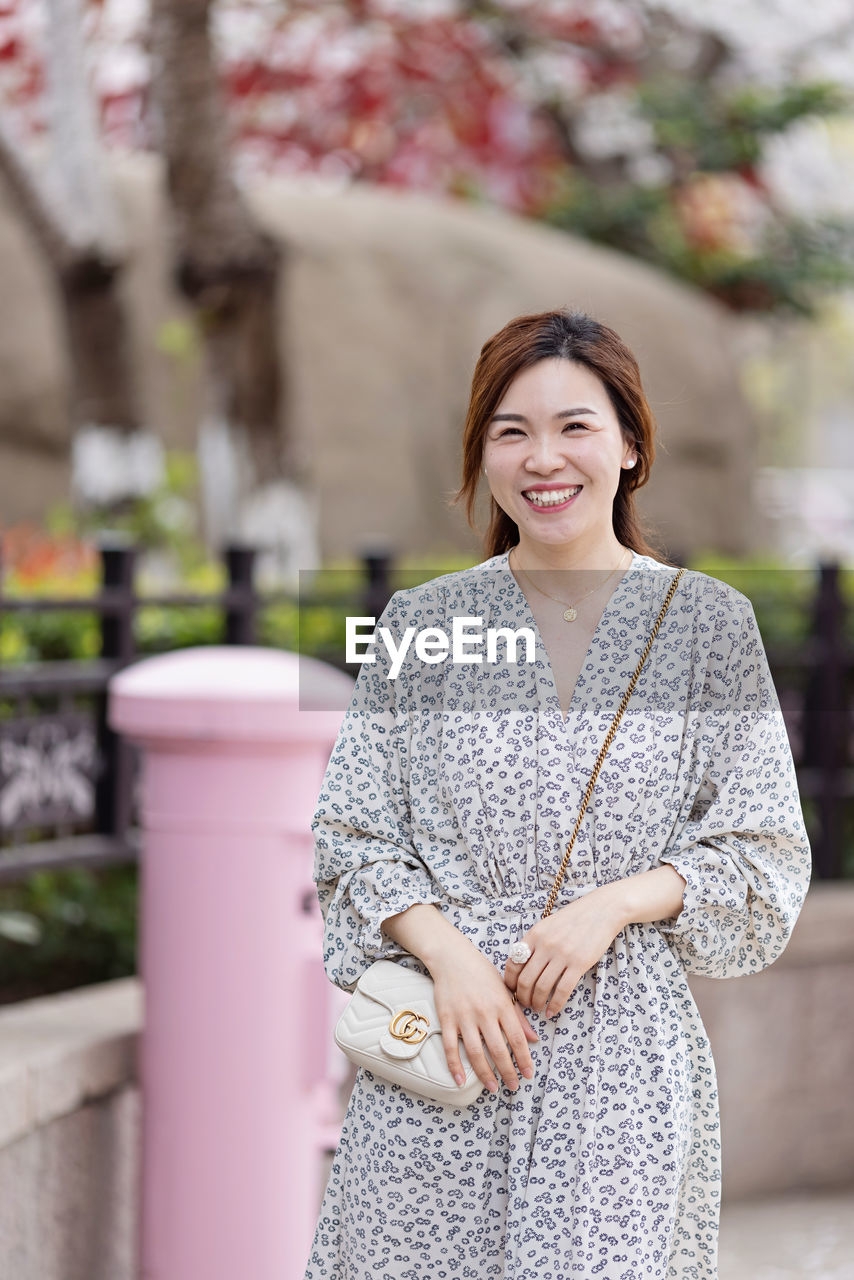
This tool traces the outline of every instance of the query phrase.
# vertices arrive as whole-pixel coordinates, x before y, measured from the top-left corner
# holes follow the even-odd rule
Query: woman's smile
[[[541,514],[546,514],[567,509],[580,496],[583,486],[563,486],[559,488],[545,487],[539,487],[523,490],[522,495],[527,505],[532,509]]]

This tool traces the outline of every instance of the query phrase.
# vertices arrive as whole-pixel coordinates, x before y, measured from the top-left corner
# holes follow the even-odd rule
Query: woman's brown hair
[[[655,453],[654,438],[656,423],[644,392],[637,360],[615,331],[580,310],[565,309],[517,316],[483,344],[475,369],[463,437],[463,482],[453,500],[453,505],[465,498],[468,524],[476,529],[473,518],[487,427],[508,386],[521,371],[546,358],[564,358],[589,369],[604,385],[625,437],[634,443],[637,455],[636,467],[622,470],[613,506],[613,530],[619,542],[640,554],[663,559],[660,548],[650,545],[635,508],[634,491],[647,482]],[[503,553],[519,542],[518,526],[491,497],[490,523],[485,538],[486,558]]]

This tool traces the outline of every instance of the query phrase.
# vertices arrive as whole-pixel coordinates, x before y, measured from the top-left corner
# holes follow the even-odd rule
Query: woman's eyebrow
[[[591,415],[596,415],[597,411],[593,409],[585,407],[576,407],[559,411],[553,416],[556,418],[569,417],[582,414]],[[490,421],[515,421],[526,422],[527,420],[524,415],[512,413],[494,414]]]

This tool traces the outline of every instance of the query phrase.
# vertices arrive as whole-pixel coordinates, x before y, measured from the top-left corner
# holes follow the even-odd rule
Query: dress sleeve
[[[731,605],[719,610],[715,635],[728,637],[722,645],[712,642],[696,710],[696,732],[692,748],[689,791],[671,840],[658,860],[671,865],[685,880],[682,910],[676,918],[655,922],[678,952],[686,972],[720,979],[756,973],[774,962],[785,949],[805,898],[811,875],[811,851],[804,823],[790,744],[751,602],[737,593],[741,609],[734,617]]]
[[[408,737],[404,672],[395,681],[386,678],[391,664],[384,645],[373,644],[376,662],[362,661],[351,702],[343,719],[325,774],[311,826],[315,841],[314,878],[324,924],[323,957],[327,977],[338,987],[349,992],[374,961],[406,955],[407,950],[381,932],[382,921],[417,903],[440,903],[439,888],[412,843],[409,798]],[[376,626],[389,627],[398,642],[406,623],[401,591],[391,598]]]

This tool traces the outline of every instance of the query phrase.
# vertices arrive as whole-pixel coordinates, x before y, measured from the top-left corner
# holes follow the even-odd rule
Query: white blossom
[[[71,487],[76,496],[84,502],[96,505],[106,504],[128,497],[143,496],[151,492],[162,480],[164,469],[164,450],[162,442],[151,432],[138,431],[129,433],[105,425],[88,424],[75,433],[71,453]]]
[[[578,49],[563,42],[551,42],[548,46],[535,50],[521,62],[518,69],[522,84],[530,99],[542,101],[549,100],[572,106],[587,92],[588,77],[583,58]]]
[[[800,0],[640,0],[647,12],[667,12],[688,28],[699,28],[715,33],[735,50],[742,64],[743,73],[771,83],[782,84],[793,79],[804,81],[829,74],[827,59],[838,58],[839,47],[845,47],[849,59],[854,51],[854,28],[851,0],[814,0],[807,4]]]
[[[574,120],[574,138],[579,150],[593,160],[646,152],[654,146],[655,138],[652,123],[641,115],[635,96],[630,90],[622,88],[594,94],[581,104]]]
[[[846,117],[829,119],[801,118],[782,133],[773,136],[766,141],[760,166],[760,175],[771,191],[773,196],[787,211],[808,219],[836,216],[854,218],[854,119]]]
[[[642,152],[628,158],[626,162],[626,167],[629,178],[634,184],[644,187],[662,186],[669,183],[673,175],[673,164],[667,157],[658,152],[650,150]]]

